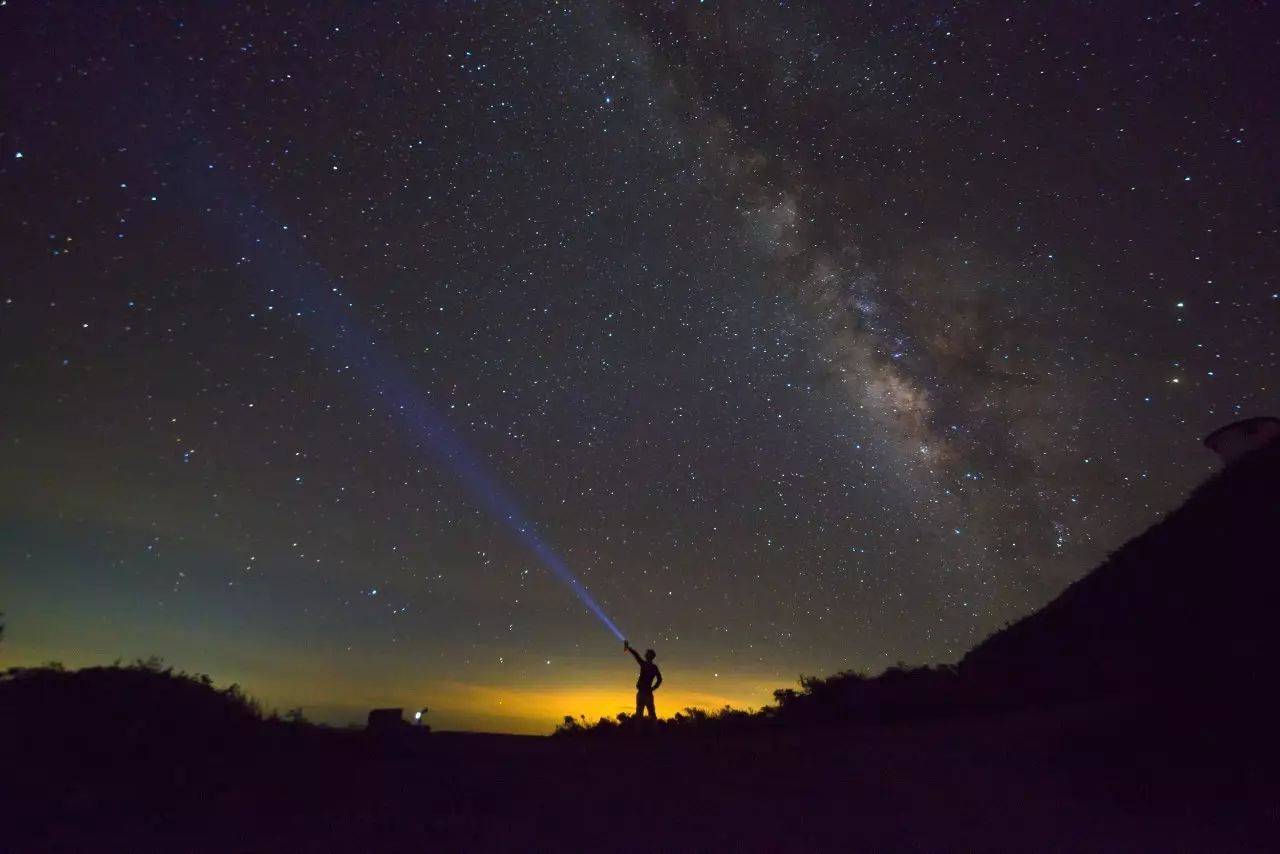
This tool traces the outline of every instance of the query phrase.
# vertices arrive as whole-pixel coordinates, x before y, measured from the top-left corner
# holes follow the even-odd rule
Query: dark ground
[[[1177,509],[1042,609],[984,641],[956,667],[892,669],[874,678],[848,673],[802,682],[803,691],[782,691],[769,712],[678,718],[647,734],[605,723],[547,738],[398,731],[390,739],[269,718],[236,688],[217,689],[207,677],[174,674],[156,662],[70,672],[50,667],[0,673],[0,849],[19,851],[226,851],[555,850],[666,851],[844,850],[853,851],[1280,851],[1280,749],[1274,705],[1280,516],[1280,441],[1274,441],[1204,483]]]
[[[4,848],[17,851],[100,850],[338,851],[343,850],[631,850],[1076,851],[1273,851],[1280,828],[1273,750],[1249,751],[1240,733],[1197,732],[1185,739],[1150,724],[1147,711],[1093,706],[919,724],[690,736],[545,738],[437,733],[378,743],[361,734],[280,725],[271,734],[228,745],[189,745],[186,750],[90,750],[74,739],[49,746],[6,732],[3,793]]]

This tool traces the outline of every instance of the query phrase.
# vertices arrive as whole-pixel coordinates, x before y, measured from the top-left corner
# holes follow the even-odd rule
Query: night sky
[[[1265,3],[417,3],[224,5],[39,3],[0,4],[0,371],[0,607],[8,624],[0,664],[85,664],[154,655],[324,721],[357,720],[371,705],[431,706],[435,726],[545,732],[565,714],[611,714],[633,705],[634,662],[543,559],[557,554],[637,647],[655,646],[667,682],[657,696],[660,715],[690,704],[758,706],[800,674],[956,659],[986,634],[1040,605],[1162,514],[1217,466],[1200,437],[1235,418],[1280,411],[1277,104],[1280,47]]]

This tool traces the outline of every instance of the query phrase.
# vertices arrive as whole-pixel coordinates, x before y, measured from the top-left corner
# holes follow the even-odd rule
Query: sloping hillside
[[[1275,628],[1280,572],[1280,441],[1273,442],[1240,458],[1196,489],[1185,503],[1153,527],[1123,545],[1098,568],[1068,588],[1046,607],[987,639],[964,657],[959,674],[1011,702],[1067,700],[1171,690],[1197,692],[1212,686],[1266,678],[1280,646]]]

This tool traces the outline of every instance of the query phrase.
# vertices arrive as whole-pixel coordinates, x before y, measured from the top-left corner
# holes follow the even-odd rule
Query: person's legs
[[[653,692],[648,692],[645,698],[645,706],[647,709],[650,719],[656,721],[656,712]]]
[[[635,717],[637,720],[642,718],[645,707],[644,691],[637,691],[636,698],[636,702]]]

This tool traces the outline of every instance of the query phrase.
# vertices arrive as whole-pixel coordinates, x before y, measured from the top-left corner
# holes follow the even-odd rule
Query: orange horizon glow
[[[634,712],[634,668],[629,661],[583,660],[574,675],[505,684],[486,673],[477,679],[457,678],[406,677],[394,668],[383,674],[370,667],[344,673],[315,668],[300,661],[249,662],[229,660],[217,667],[194,666],[190,653],[164,661],[176,670],[209,674],[219,689],[236,683],[269,712],[301,707],[305,716],[314,722],[333,725],[360,725],[371,708],[401,707],[408,716],[424,706],[430,709],[424,720],[436,730],[473,731],[548,736],[565,717],[584,718],[589,722]],[[659,717],[666,719],[690,707],[713,711],[728,706],[740,709],[756,709],[772,701],[772,691],[783,684],[766,674],[710,674],[694,668],[674,668],[665,685],[655,693]],[[110,665],[118,660],[127,665],[143,655],[102,656],[71,649],[37,649],[7,642],[2,667],[33,667],[57,660],[69,668]],[[225,654],[205,658],[233,659]]]

